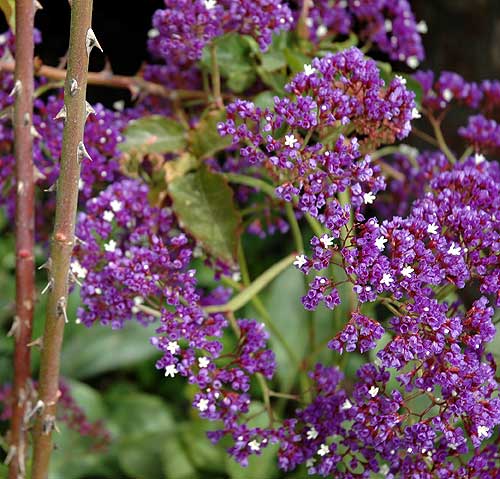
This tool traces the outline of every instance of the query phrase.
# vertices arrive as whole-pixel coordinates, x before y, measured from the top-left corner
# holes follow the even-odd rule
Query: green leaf
[[[261,66],[264,71],[271,72],[287,67],[287,60],[284,51],[290,39],[290,34],[287,32],[282,32],[278,35],[274,35],[273,40],[267,51],[261,55]]]
[[[307,56],[298,50],[293,48],[285,48],[284,53],[288,64],[291,70],[296,73],[304,71],[304,65],[310,63],[311,59]]]
[[[227,263],[234,264],[236,256],[239,236],[241,232],[241,217],[234,204],[233,191],[221,175],[210,172],[207,168],[203,167],[197,171],[178,178],[168,186],[173,203],[173,208],[182,226],[200,242],[207,251],[217,258]]]
[[[264,304],[270,315],[276,328],[280,330],[284,338],[300,359],[306,351],[308,334],[307,330],[308,320],[308,312],[304,309],[300,299],[304,292],[304,275],[294,268],[289,268],[273,282],[269,288],[268,294],[262,297]],[[276,355],[277,366],[276,371],[282,387],[286,391],[290,390],[297,378],[297,366],[291,362],[287,353],[279,341],[271,335],[272,348]]]
[[[74,334],[63,346],[61,362],[62,374],[67,377],[80,379],[92,377],[105,372],[124,368],[145,360],[155,357],[158,353],[151,345],[149,340],[154,334],[153,328],[147,328],[129,321],[122,330],[114,330],[110,328],[97,325],[88,329],[82,326],[78,334]]]
[[[254,104],[258,107],[262,109],[270,108],[268,109],[272,110],[274,107],[274,96],[272,92],[268,91],[264,91],[256,95],[253,99]]]
[[[227,81],[229,88],[238,93],[242,92],[254,83],[255,79],[254,62],[253,58],[255,49],[251,39],[235,33],[230,33],[217,38],[215,41],[217,61],[220,73]],[[211,71],[211,57],[210,50],[208,47],[204,49],[201,63],[206,71]]]
[[[197,479],[198,476],[195,468],[191,462],[189,457],[179,438],[174,434],[164,439],[162,447],[163,469],[166,479]]]
[[[261,67],[257,67],[257,71],[262,81],[280,95],[285,95],[286,93],[284,87],[287,81],[287,76],[281,73],[271,73],[266,71]]]
[[[127,474],[138,479],[146,479],[162,476],[162,443],[173,433],[175,426],[174,418],[166,404],[156,396],[139,393],[120,394],[118,390],[106,397],[110,407],[109,421],[114,435],[115,452],[121,467]]]
[[[10,29],[15,33],[15,0],[0,0],[0,10],[4,12],[5,17]]]
[[[190,139],[192,152],[197,157],[201,159],[209,157],[231,145],[232,141],[230,137],[223,137],[217,132],[217,123],[224,121],[226,117],[225,112],[215,111],[207,111],[202,116],[198,124],[191,133]]]
[[[123,152],[128,153],[138,153],[142,154],[155,153],[161,154],[171,152],[176,152],[185,148],[187,143],[187,132],[181,124],[172,119],[157,115],[146,117],[131,121],[124,131],[124,135],[125,141],[119,145],[119,149]]]

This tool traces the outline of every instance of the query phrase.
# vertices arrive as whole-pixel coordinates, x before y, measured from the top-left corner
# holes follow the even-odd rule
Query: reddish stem
[[[12,397],[12,414],[10,434],[11,460],[9,464],[9,479],[25,478],[26,429],[23,421],[28,397],[28,382],[30,378],[30,348],[28,344],[31,340],[32,331],[34,296],[34,225],[35,221],[33,148],[32,135],[33,91],[34,45],[33,34],[35,9],[33,0],[17,0],[15,13],[16,21],[15,53],[16,57],[15,79],[14,132],[14,147],[17,191],[16,198],[15,230],[16,242],[16,313],[12,330],[15,338],[14,363],[14,373]]]

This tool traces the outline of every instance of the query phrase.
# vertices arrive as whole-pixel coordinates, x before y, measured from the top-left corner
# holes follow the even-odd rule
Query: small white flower
[[[422,34],[426,34],[428,31],[428,27],[425,21],[421,20],[416,26],[416,29],[418,33]]]
[[[71,270],[74,275],[78,278],[80,279],[84,279],[86,277],[87,273],[88,272],[86,268],[82,267],[80,263],[77,261],[73,261],[71,264]]]
[[[314,458],[311,458],[307,460],[305,464],[307,468],[309,468],[313,467],[316,461]]]
[[[392,22],[390,19],[386,19],[384,23],[384,25],[386,32],[391,32],[393,27]]]
[[[383,251],[385,248],[385,242],[386,244],[388,240],[385,237],[381,236],[375,240],[375,244],[377,248],[381,251]]]
[[[125,107],[125,102],[122,100],[118,100],[113,103],[113,108],[117,111],[123,111]],[[151,29],[153,30],[157,32],[158,35],[159,33],[159,31],[155,29]],[[148,37],[150,34],[151,30],[148,33]],[[150,38],[152,38],[151,36]]]
[[[481,425],[477,427],[477,434],[479,438],[483,437],[487,437],[490,429],[487,426]]]
[[[319,25],[316,31],[316,35],[319,37],[321,37],[325,36],[328,32],[328,30],[326,26],[324,25]]]
[[[120,212],[123,206],[122,202],[117,200],[112,200],[110,203],[111,209],[115,212]]]
[[[325,444],[321,444],[320,448],[318,449],[317,454],[320,456],[324,456],[330,452],[329,447],[329,446]]]
[[[210,363],[210,360],[206,357],[199,357],[198,360],[198,364],[200,368],[207,368]]]
[[[211,9],[215,8],[216,4],[217,4],[216,0],[205,0],[205,7],[207,10],[211,10]]]
[[[173,355],[175,355],[180,348],[177,342],[178,341],[170,341],[168,344],[166,349]]]
[[[342,405],[341,408],[341,410],[348,410],[352,408],[352,404],[348,398],[346,398],[346,399]]]
[[[371,387],[368,392],[371,397],[373,398],[378,394],[379,390],[379,388],[375,386],[371,386]]]
[[[395,78],[399,80],[403,85],[406,85],[407,81],[405,78],[400,75],[396,75]]]
[[[443,92],[443,98],[448,102],[450,102],[453,98],[453,93],[450,89],[446,88]]]
[[[384,273],[382,278],[380,281],[380,283],[385,285],[388,286],[389,286],[395,281],[389,273]]]
[[[293,134],[289,135],[285,135],[285,145],[289,147],[293,148],[297,142],[297,140]]]
[[[196,405],[196,406],[199,410],[199,411],[203,412],[207,410],[208,410],[209,400],[204,398],[203,398],[201,399],[200,399]]]
[[[311,427],[307,432],[306,437],[308,438],[306,439],[312,440],[316,439],[318,436],[318,431],[313,427]]]
[[[237,271],[233,273],[231,277],[233,281],[238,282],[242,281],[241,280],[241,273],[238,271]]]
[[[379,471],[383,476],[387,476],[389,473],[390,469],[388,465],[387,464],[383,464],[382,466],[381,464]]]
[[[420,63],[417,57],[415,56],[412,56],[408,57],[406,62],[409,67],[413,69],[416,69],[419,65]]]
[[[170,364],[165,367],[165,376],[167,377],[169,376],[173,378],[178,372],[178,371],[176,368],[175,364]]]
[[[252,440],[252,441],[248,443],[248,445],[251,451],[258,452],[260,449],[260,444],[258,441],[254,440]]]
[[[112,211],[108,210],[106,210],[105,212],[104,210],[103,217],[104,221],[110,222],[112,221],[114,217],[114,213]]]
[[[454,243],[453,242],[448,251],[448,254],[450,254],[454,256],[456,256],[460,255],[461,251],[461,250],[460,246],[459,246]]]
[[[293,264],[298,268],[302,268],[307,262],[307,260],[306,256],[302,254],[303,255],[297,255]]]
[[[476,153],[474,156],[474,160],[476,165],[478,165],[484,162],[486,159],[484,155]]]
[[[412,114],[411,118],[413,119],[417,119],[421,118],[421,115],[417,108],[413,108],[412,110]]]
[[[427,226],[427,233],[434,235],[438,233],[438,225],[434,224],[436,223],[432,223]]]
[[[108,243],[104,244],[104,250],[107,252],[115,252],[117,244],[116,241],[112,240],[111,239]]]
[[[376,197],[372,192],[368,192],[363,194],[363,200],[365,204],[372,204],[374,201]]]
[[[329,236],[326,234],[324,234],[320,239],[319,241],[321,242],[324,248],[327,248],[333,245],[334,241],[334,238]]]
[[[315,70],[310,64],[305,64],[304,67],[304,72],[306,76],[310,76],[310,75],[314,74]]]
[[[407,265],[401,270],[401,274],[405,277],[410,278],[414,270],[411,266]]]

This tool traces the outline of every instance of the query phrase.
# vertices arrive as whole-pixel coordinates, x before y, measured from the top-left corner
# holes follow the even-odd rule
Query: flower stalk
[[[75,225],[81,162],[85,161],[85,148],[83,144],[83,135],[86,116],[86,92],[89,54],[93,47],[98,45],[91,29],[92,7],[92,0],[73,0],[71,6],[71,20],[67,75],[65,83],[65,108],[66,114],[62,146],[60,175],[57,184],[57,199],[54,231],[50,250],[51,264],[49,275],[51,285],[48,300],[39,378],[39,399],[43,404],[43,410],[37,419],[34,431],[34,455],[32,473],[32,479],[47,479],[49,463],[53,447],[52,440],[52,432],[55,426],[56,407],[59,396],[59,382],[60,358],[66,315],[70,262],[75,240]]]
[[[16,208],[15,225],[16,247],[16,313],[12,330],[15,341],[12,405],[13,410],[9,437],[11,458],[9,465],[9,479],[19,479],[25,477],[26,428],[23,420],[27,403],[30,375],[30,349],[28,345],[31,341],[32,329],[35,285],[34,280],[34,236],[35,216],[34,193],[33,141],[32,132],[33,102],[34,83],[33,79],[34,59],[34,42],[33,35],[35,8],[32,0],[18,0],[16,4],[16,64],[14,81],[16,86],[13,123],[14,123],[14,151],[16,163]]]

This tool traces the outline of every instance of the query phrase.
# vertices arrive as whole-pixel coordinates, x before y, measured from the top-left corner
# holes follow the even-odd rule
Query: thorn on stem
[[[20,319],[18,315],[15,316],[10,329],[7,334],[7,337],[17,336],[20,326]]]
[[[56,422],[55,424],[56,419],[55,416],[51,415],[47,415],[44,419],[42,425],[42,434],[45,435],[49,435],[55,428],[56,430]]]
[[[51,289],[53,284],[53,280],[54,279],[50,278],[47,284],[43,289],[41,292],[41,295],[44,295],[47,291]]]
[[[39,139],[43,138],[42,137],[35,127],[32,125],[31,124],[30,132],[32,137]]]
[[[40,348],[40,350],[43,346],[43,337],[40,337],[35,340],[27,344],[27,347],[35,347],[35,346]]]
[[[61,109],[54,118],[55,120],[60,119],[61,119],[65,120],[67,115],[66,112],[66,107],[64,104],[63,107]]]
[[[30,410],[26,412],[24,419],[24,423],[26,424],[36,415],[42,414],[45,407],[45,405],[43,401],[42,400],[38,400],[34,407]]]
[[[58,299],[57,304],[57,314],[59,318],[64,318],[64,322],[68,324],[68,320],[66,308],[67,304],[66,297],[63,296]]]
[[[38,0],[34,0],[34,5],[35,11],[40,10],[44,9],[43,8],[43,6],[41,4]]]
[[[12,460],[16,455],[17,451],[17,447],[15,445],[11,445],[9,448],[7,455],[4,461],[5,466],[6,465],[9,465]]]
[[[16,80],[14,86],[9,94],[9,97],[17,96],[22,90],[22,84],[20,80]]]
[[[87,29],[86,40],[87,55],[90,55],[90,53],[94,47],[96,47],[102,52],[104,51],[103,50],[96,37],[94,32],[93,32],[92,28]]]
[[[90,114],[94,114],[95,116],[95,111],[91,104],[90,103],[86,101],[86,120]]]
[[[92,159],[87,151],[83,142],[80,142],[78,146],[77,155],[78,162],[81,163],[84,158],[88,158],[90,162]]]
[[[49,257],[46,262],[42,264],[42,265],[38,267],[38,270],[46,269],[49,271],[51,271],[52,267],[52,259]]]
[[[78,88],[78,84],[77,80],[73,78],[70,83],[70,95],[73,96],[76,94]]]
[[[29,113],[27,111],[24,115],[23,120],[25,128],[26,127],[30,125],[31,117]]]

